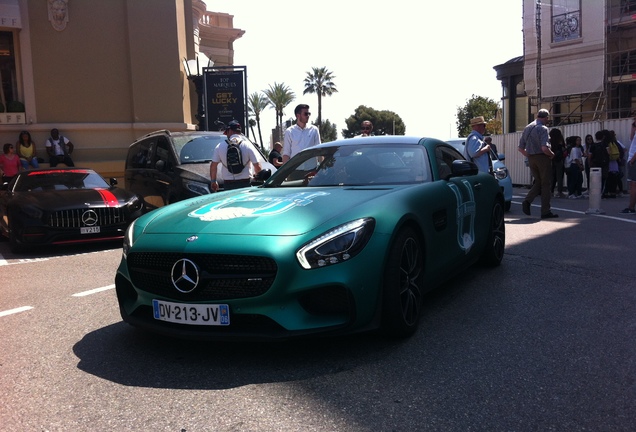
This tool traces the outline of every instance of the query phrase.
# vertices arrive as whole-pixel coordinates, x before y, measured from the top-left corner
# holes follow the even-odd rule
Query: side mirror
[[[114,187],[114,185],[115,187],[118,183],[117,179],[113,177],[114,178],[110,178],[110,185]]]
[[[464,160],[456,160],[452,162],[451,171],[451,177],[458,177],[475,175],[478,173],[478,169],[477,165],[473,162],[468,161]]]
[[[258,173],[256,174],[255,179],[263,182],[267,180],[271,177],[271,170],[269,169],[263,169]]]
[[[155,167],[158,171],[163,172],[165,169],[165,162],[162,160],[160,160],[156,162]]]

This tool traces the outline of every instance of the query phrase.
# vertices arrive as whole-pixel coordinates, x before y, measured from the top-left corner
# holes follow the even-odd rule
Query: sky
[[[317,116],[317,94],[303,94],[305,76],[315,67],[326,67],[332,74],[338,92],[322,99],[322,118],[336,124],[339,138],[348,118],[360,104],[374,109],[393,111],[404,120],[407,135],[429,136],[444,139],[457,136],[456,119],[457,108],[463,106],[474,94],[500,101],[502,90],[493,67],[523,54],[522,21],[522,0],[390,0],[382,2],[367,2],[340,0],[325,0],[305,2],[292,2],[276,0],[235,0],[228,2],[206,0],[208,11],[227,13],[234,16],[234,27],[245,31],[244,35],[234,42],[234,66],[246,66],[248,94],[264,90],[275,83],[284,83],[295,93],[296,99],[286,108],[284,119],[292,119],[295,105],[302,103],[309,104],[313,121]],[[269,107],[262,114],[263,141],[268,142],[271,129],[275,126],[275,111]]]

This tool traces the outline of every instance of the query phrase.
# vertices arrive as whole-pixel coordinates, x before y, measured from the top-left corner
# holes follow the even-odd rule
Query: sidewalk
[[[589,198],[572,199],[568,199],[566,193],[566,198],[558,198],[552,197],[551,202],[551,207],[553,212],[559,214],[560,217],[566,217],[566,214],[560,215],[559,209],[569,210],[583,213],[599,210],[604,214],[608,216],[615,216],[629,218],[636,221],[636,215],[622,214],[618,213],[629,205],[629,194],[625,193],[622,197],[602,199],[600,201],[600,209],[591,209]],[[528,192],[530,188],[522,187],[513,187],[513,193],[512,206],[509,214],[527,216],[521,212],[521,204]],[[541,197],[537,196],[533,202],[531,208],[531,217],[540,217],[540,209]]]

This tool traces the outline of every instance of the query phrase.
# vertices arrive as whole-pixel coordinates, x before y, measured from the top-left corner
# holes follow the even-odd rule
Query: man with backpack
[[[217,180],[218,164],[222,165],[221,172],[224,190],[229,190],[247,187],[251,186],[251,178],[249,164],[253,164],[255,174],[261,171],[261,166],[258,160],[256,153],[253,148],[244,142],[245,139],[241,133],[241,126],[237,121],[233,120],[228,123],[225,129],[224,133],[228,138],[218,144],[213,153],[210,169],[211,189],[216,193],[219,189],[219,185]]]

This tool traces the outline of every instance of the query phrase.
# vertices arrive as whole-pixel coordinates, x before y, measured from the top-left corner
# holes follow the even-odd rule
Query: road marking
[[[593,216],[602,218],[623,221],[631,223],[636,223],[636,218],[633,216],[622,217],[620,216],[613,216],[605,214],[587,213],[583,211],[574,210],[558,207],[551,206],[552,209],[576,214]],[[523,202],[511,201],[515,204],[521,205]],[[531,204],[532,207],[540,207],[540,205]],[[558,219],[551,219],[554,221],[558,221]]]
[[[21,307],[5,311],[0,312],[0,317],[8,316],[9,315],[18,313],[23,312],[34,308],[30,306],[23,306],[25,307]]]
[[[74,294],[71,296],[77,297],[81,297],[91,295],[100,292],[108,290],[115,288],[114,284],[106,286],[103,287],[90,290]]]

